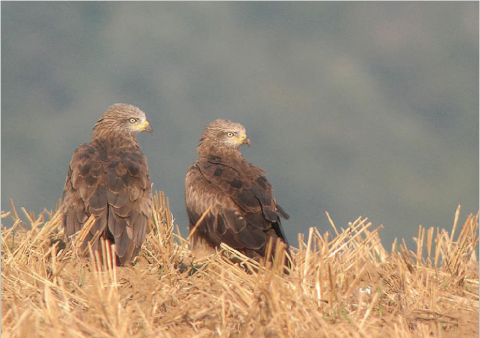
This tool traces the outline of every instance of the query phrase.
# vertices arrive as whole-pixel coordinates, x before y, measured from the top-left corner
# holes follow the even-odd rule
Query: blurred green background
[[[215,118],[226,118],[244,125],[253,145],[241,149],[247,160],[266,170],[277,200],[292,217],[283,225],[291,244],[297,246],[297,233],[307,233],[309,227],[318,227],[321,233],[331,229],[325,213],[329,212],[337,227],[345,227],[360,215],[385,226],[380,235],[387,250],[395,237],[404,238],[410,246],[419,224],[450,229],[457,204],[463,205],[460,222],[479,209],[479,67],[478,2],[61,2],[1,2],[2,72],[2,210],[10,210],[9,198],[13,199],[17,207],[37,212],[53,209],[61,196],[72,152],[79,144],[87,142],[95,122],[111,104],[119,102],[134,104],[144,110],[154,129],[153,135],[140,135],[139,140],[149,163],[154,190],[164,190],[169,199],[176,222],[185,236],[188,224],[184,203],[184,179],[187,168],[196,158],[196,145],[205,126]]]

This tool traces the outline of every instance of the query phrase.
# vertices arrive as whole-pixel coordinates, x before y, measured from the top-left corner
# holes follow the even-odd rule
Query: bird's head
[[[118,103],[111,106],[98,121],[94,127],[93,134],[98,134],[104,132],[127,135],[135,137],[138,134],[143,131],[152,132],[152,128],[150,124],[146,119],[145,113],[138,108],[132,105],[120,103]]]
[[[221,148],[238,149],[244,144],[250,145],[250,141],[247,137],[245,128],[240,124],[229,121],[230,120],[217,119],[208,125],[205,129],[200,140],[200,146],[208,144],[213,146],[217,148]]]

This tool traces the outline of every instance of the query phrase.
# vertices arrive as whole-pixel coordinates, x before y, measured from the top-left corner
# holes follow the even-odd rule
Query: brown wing
[[[69,238],[81,229],[90,215],[94,215],[96,219],[95,223],[84,243],[84,247],[97,231],[102,232],[102,236],[114,243],[117,255],[121,264],[129,263],[138,253],[144,240],[147,222],[151,211],[152,195],[147,163],[145,157],[137,147],[126,146],[111,147],[93,141],[76,149],[73,155],[63,194],[63,206],[65,233]],[[97,241],[93,249],[99,249]]]
[[[210,241],[212,245],[216,246],[223,242],[238,250],[253,251],[262,256],[270,237],[280,237],[286,244],[287,242],[281,226],[280,217],[290,218],[278,205],[272,195],[272,187],[266,178],[263,170],[244,161],[227,165],[218,158],[214,158],[209,161],[197,162],[191,166],[187,174],[186,185],[186,200],[187,210],[190,220],[190,227],[194,226],[203,213],[211,206],[211,210],[197,230],[204,240]]]

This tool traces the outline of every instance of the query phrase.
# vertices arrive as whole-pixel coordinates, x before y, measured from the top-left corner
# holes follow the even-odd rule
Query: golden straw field
[[[281,245],[273,262],[254,262],[225,246],[214,254],[198,259],[192,256],[186,234],[180,233],[163,193],[157,192],[147,238],[133,265],[127,267],[101,266],[92,258],[83,258],[75,242],[65,243],[60,212],[46,212],[38,216],[12,207],[12,212],[2,212],[2,218],[14,218],[14,226],[7,229],[2,225],[1,260],[2,337],[322,337],[479,337],[478,213],[469,215],[464,224],[458,223],[460,208],[458,208],[452,229],[419,228],[415,250],[408,250],[402,238],[389,247],[384,247],[378,234],[379,228],[361,217],[344,227],[331,223],[331,230],[324,233],[315,228],[291,241],[295,263],[289,271],[284,271]]]

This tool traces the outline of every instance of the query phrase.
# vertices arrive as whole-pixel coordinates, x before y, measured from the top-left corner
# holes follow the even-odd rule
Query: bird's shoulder
[[[242,156],[225,156],[211,155],[207,157],[201,158],[193,165],[203,174],[213,178],[217,181],[230,180],[234,178],[244,181],[245,183],[249,182],[253,185],[258,177],[265,177],[266,173],[264,170],[250,163]]]
[[[196,195],[213,196],[218,199],[224,198],[221,196],[229,196],[238,204],[243,206],[245,203],[250,208],[258,208],[261,202],[270,205],[273,203],[272,187],[265,176],[265,171],[249,163],[243,158],[226,158],[216,155],[205,158],[201,158],[191,165],[187,173],[186,184],[187,193],[192,193]]]
[[[107,166],[111,168],[119,165],[120,163],[127,166],[134,173],[139,169],[133,164],[142,164],[148,168],[145,155],[143,153],[136,142],[128,142],[124,140],[118,141],[114,139],[93,139],[89,142],[78,146],[73,153],[72,159],[70,163],[70,166],[73,170],[78,169],[82,171],[93,167],[97,168]]]
[[[127,192],[123,189],[136,190],[132,192],[136,196],[151,186],[148,167],[145,156],[138,147],[133,144],[120,143],[119,145],[115,145],[109,140],[92,140],[91,142],[83,144],[76,148],[73,154],[70,164],[65,187],[64,196],[71,190],[79,193],[82,200],[86,201],[90,199],[101,186],[108,186],[111,191],[117,192],[120,190]]]

